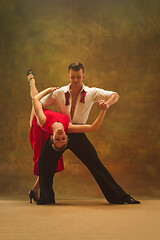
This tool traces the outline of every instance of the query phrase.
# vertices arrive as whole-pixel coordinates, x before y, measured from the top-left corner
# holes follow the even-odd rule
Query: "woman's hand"
[[[103,100],[99,100],[97,103],[99,106],[101,110],[107,110],[108,106],[107,108],[107,102]]]
[[[50,92],[54,91],[60,88],[58,87],[50,87]]]

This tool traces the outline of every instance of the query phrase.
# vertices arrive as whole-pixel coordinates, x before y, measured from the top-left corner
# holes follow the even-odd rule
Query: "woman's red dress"
[[[39,175],[38,170],[38,161],[41,151],[43,144],[45,143],[52,133],[51,127],[53,123],[57,121],[62,123],[64,127],[64,131],[65,129],[66,133],[68,129],[69,119],[66,115],[60,113],[54,112],[50,110],[46,109],[43,109],[44,113],[46,116],[46,122],[42,128],[37,124],[37,121],[36,116],[33,117],[32,124],[30,131],[30,141],[33,151],[34,170],[34,175]],[[56,173],[57,172],[64,170],[63,156],[62,155],[58,162],[56,169]]]

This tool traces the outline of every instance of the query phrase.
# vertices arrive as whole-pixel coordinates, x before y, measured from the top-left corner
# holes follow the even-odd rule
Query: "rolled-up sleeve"
[[[112,94],[117,93],[113,91],[109,91],[98,88],[94,88],[94,102],[96,102],[102,99],[104,100],[108,100]]]
[[[43,107],[45,107],[56,104],[56,91],[55,91],[51,93],[50,93],[43,97],[40,101]]]

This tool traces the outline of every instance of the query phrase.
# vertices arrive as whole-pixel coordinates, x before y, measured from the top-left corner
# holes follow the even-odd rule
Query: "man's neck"
[[[70,87],[70,91],[72,95],[75,94],[79,94],[82,89],[83,85],[82,85],[78,87],[76,85],[76,87],[71,84]]]

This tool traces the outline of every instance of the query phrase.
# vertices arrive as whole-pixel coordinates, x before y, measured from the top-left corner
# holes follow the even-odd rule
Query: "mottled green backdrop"
[[[159,171],[160,173],[159,153],[160,147],[159,132],[160,126],[159,122],[160,114],[160,82],[159,78],[160,70],[160,2],[155,0],[59,0],[0,0],[0,105],[1,111],[0,124],[1,128],[0,139],[1,154],[0,159],[0,195],[5,196],[10,194],[19,195],[26,195],[35,180],[33,173],[32,152],[29,140],[29,119],[31,104],[28,84],[26,78],[26,73],[29,69],[33,69],[36,76],[38,89],[41,90],[49,86],[61,86],[68,84],[67,73],[67,67],[71,62],[78,61],[84,63],[86,74],[85,84],[116,91],[120,94],[120,99],[117,104],[110,108],[99,131],[88,135],[96,148],[100,158],[121,186],[128,192],[134,195],[160,196],[159,186],[160,182]],[[78,197],[83,196],[103,196],[89,172],[73,154],[68,151],[64,154],[65,166],[65,171],[56,175],[55,180],[55,188],[57,198],[72,196]],[[89,122],[94,120],[99,110],[96,104],[91,111]]]

